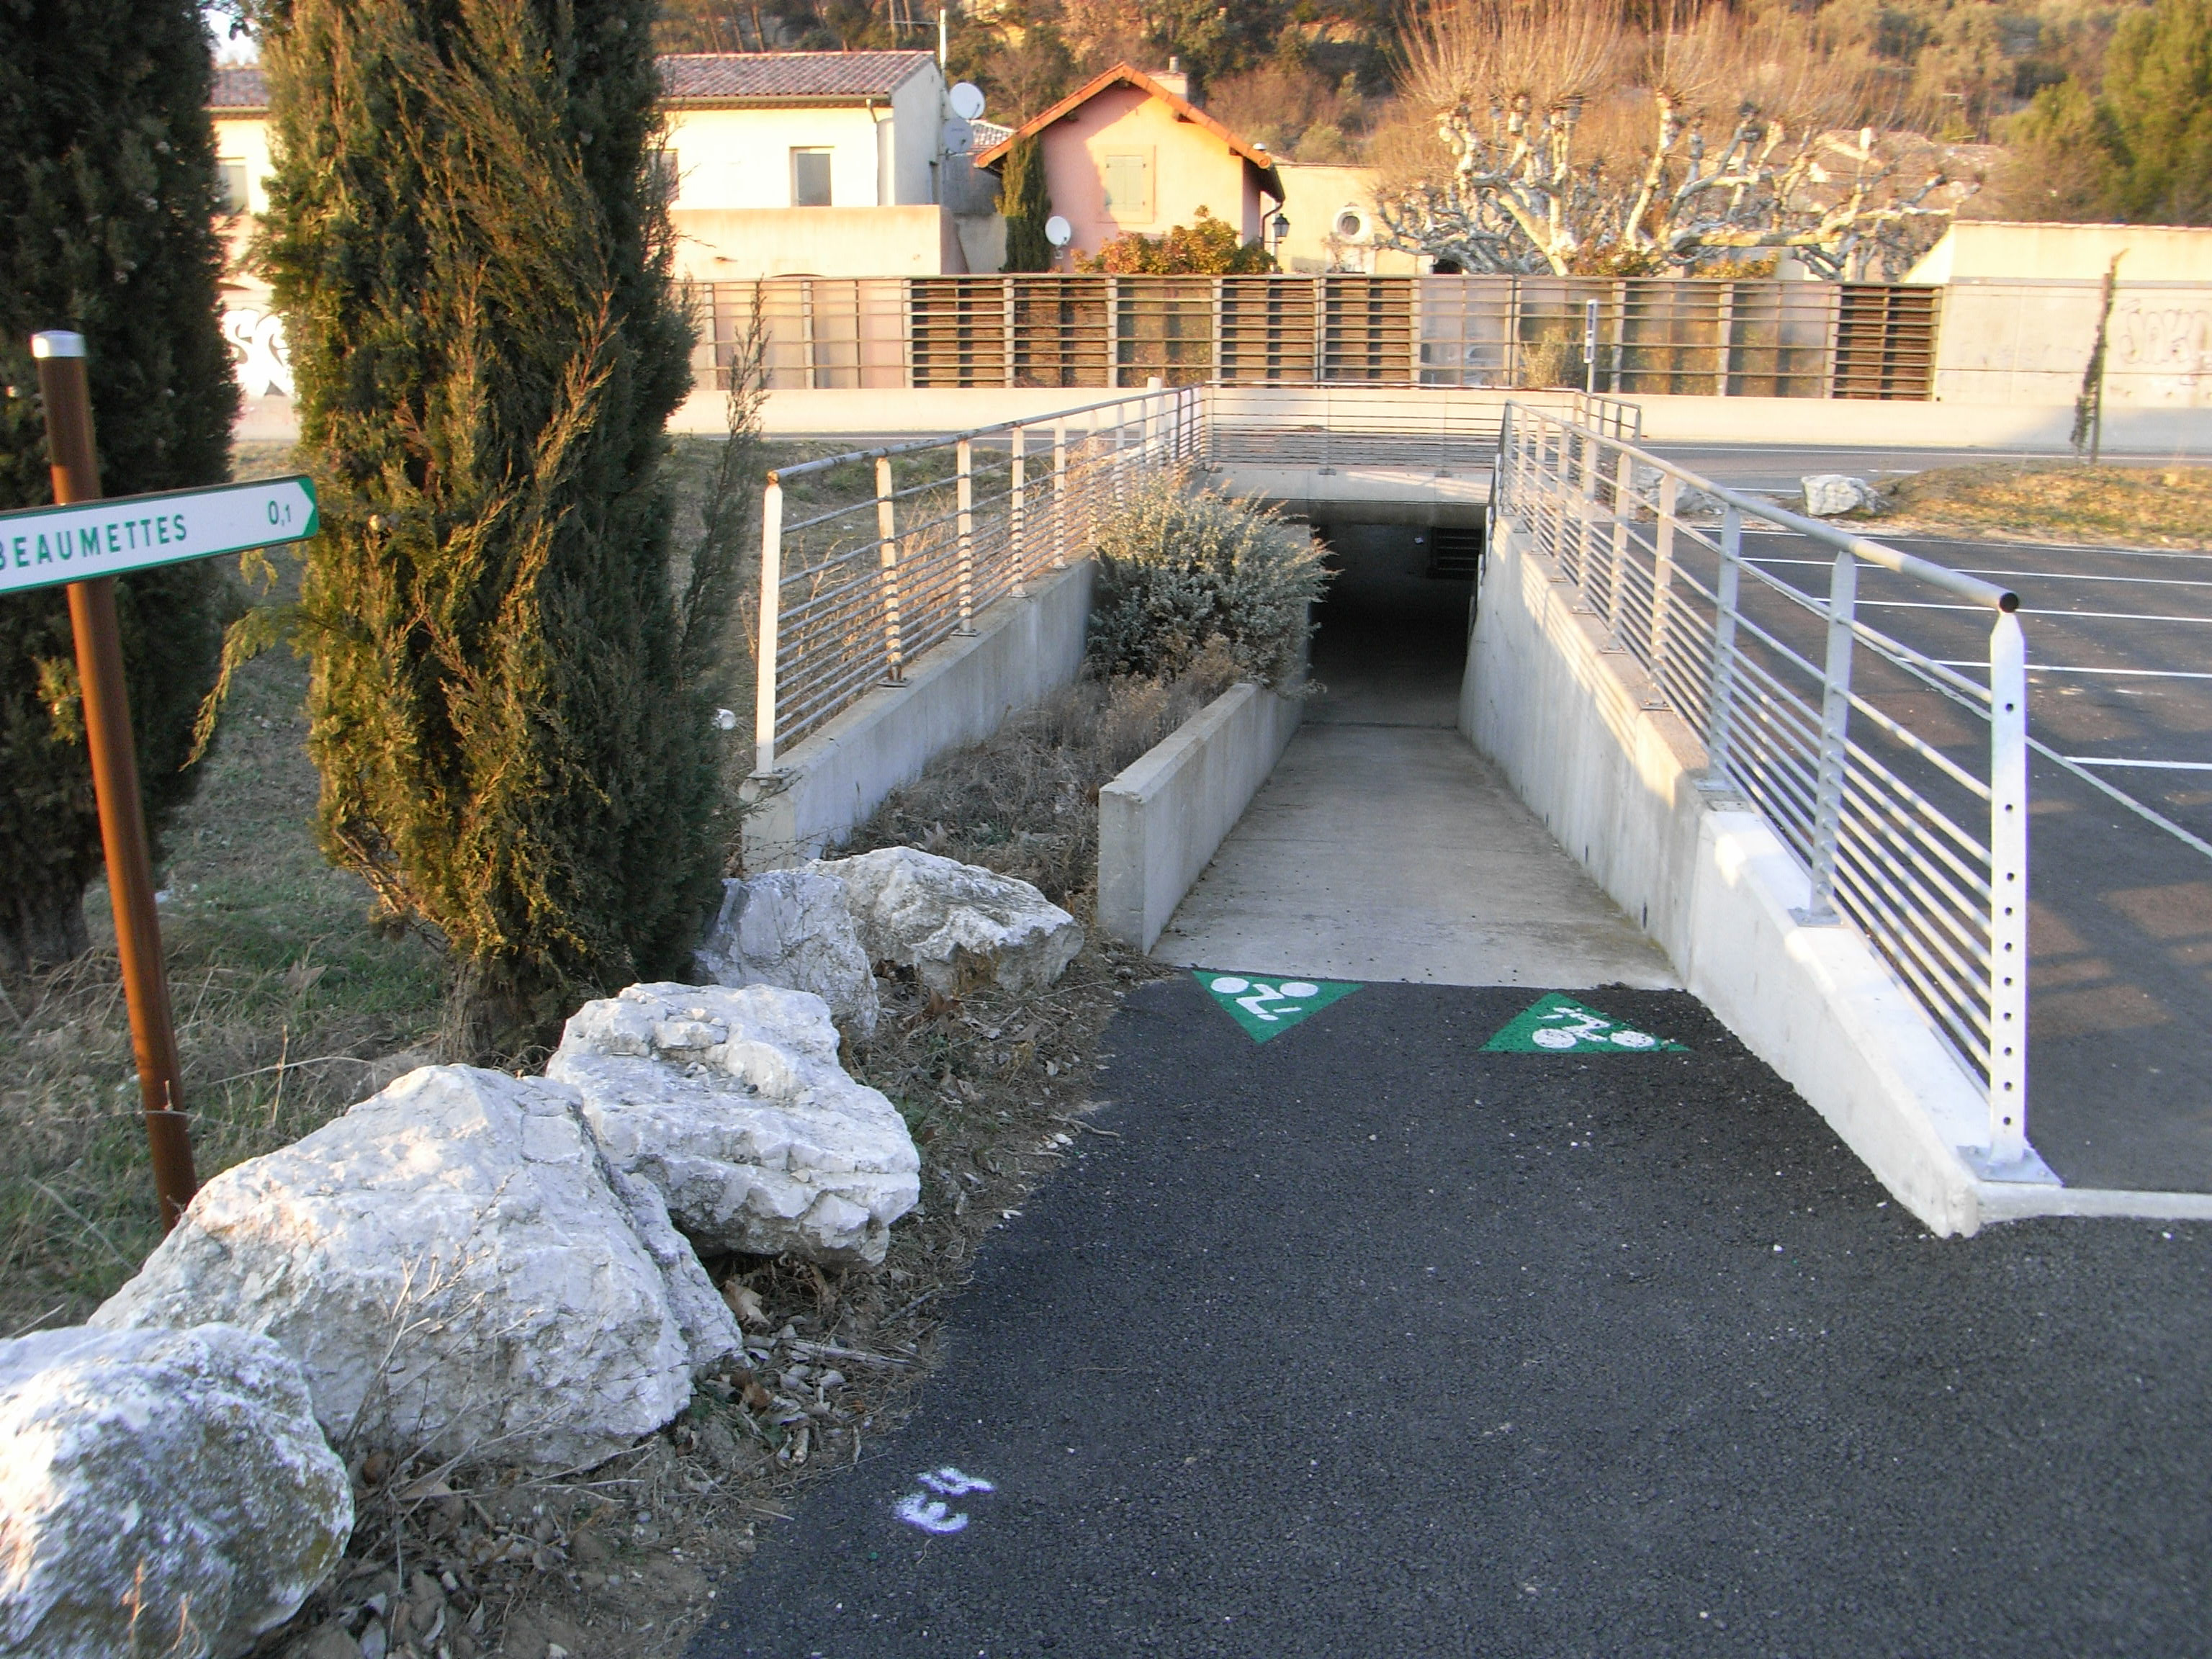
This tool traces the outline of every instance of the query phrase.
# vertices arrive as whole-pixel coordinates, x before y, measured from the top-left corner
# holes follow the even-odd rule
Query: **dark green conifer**
[[[1018,138],[1008,151],[1003,174],[1000,209],[1006,222],[1006,249],[1002,268],[1006,272],[1042,272],[1053,270],[1055,252],[1046,236],[1045,227],[1051,212],[1047,190],[1042,147],[1036,134]]]
[[[0,0],[0,508],[50,501],[44,428],[27,340],[33,331],[67,328],[84,334],[105,491],[125,494],[218,482],[226,476],[237,395],[216,310],[221,268],[212,130],[206,109],[211,72],[210,43],[195,0]],[[76,661],[63,589],[0,597],[0,969],[64,961],[86,948],[82,896],[101,861],[96,817],[76,699]],[[181,770],[197,704],[214,677],[222,574],[212,563],[189,563],[139,574],[119,583],[118,599],[143,798],[154,824],[188,793],[193,775]]]
[[[550,1036],[580,997],[683,967],[711,889],[715,790],[708,709],[687,677],[668,570],[669,504],[659,477],[665,419],[690,388],[690,327],[670,287],[671,232],[651,156],[658,139],[652,0],[270,0],[258,13],[276,158],[264,263],[287,321],[306,453],[322,488],[324,532],[308,552],[301,617],[313,661],[310,749],[323,775],[319,830],[328,854],[366,877],[389,916],[423,926],[451,945],[460,969],[455,1037],[465,1048],[508,1048]]]

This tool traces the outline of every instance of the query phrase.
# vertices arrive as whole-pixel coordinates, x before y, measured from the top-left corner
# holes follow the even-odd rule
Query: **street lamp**
[[[1272,238],[1271,252],[1279,254],[1289,234],[1290,223],[1285,214],[1279,210],[1267,224],[1267,228]]]

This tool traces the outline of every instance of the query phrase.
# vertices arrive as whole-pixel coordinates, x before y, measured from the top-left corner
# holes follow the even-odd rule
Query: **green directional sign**
[[[222,486],[92,501],[0,514],[0,593],[24,591],[304,539],[319,530],[314,486],[306,476],[291,476]]]
[[[1541,998],[1492,1036],[1484,1046],[1484,1052],[1546,1054],[1617,1054],[1686,1052],[1683,1046],[1630,1026],[1556,993]]]
[[[1263,1042],[1297,1024],[1316,1012],[1361,988],[1358,983],[1326,981],[1200,969],[1193,971],[1198,982],[1255,1042]]]

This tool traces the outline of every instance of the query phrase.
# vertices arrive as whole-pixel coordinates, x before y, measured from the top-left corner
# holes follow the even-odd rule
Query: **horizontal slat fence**
[[[1411,385],[1506,389],[1583,388],[1606,394],[1922,399],[1931,396],[1941,290],[1927,287],[1756,280],[1455,276],[1452,277],[1018,276],[854,278],[787,277],[707,285],[701,295],[700,383],[725,386],[757,302],[765,333],[770,389],[1018,386],[1133,388],[1157,376],[1167,384]],[[1590,303],[1597,305],[1596,362],[1584,364],[1584,332]]]

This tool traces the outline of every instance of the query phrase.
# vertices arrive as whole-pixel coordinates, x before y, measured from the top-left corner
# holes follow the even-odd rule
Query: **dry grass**
[[[394,1655],[544,1658],[548,1644],[609,1659],[674,1655],[717,1609],[724,1577],[752,1553],[756,1528],[784,1512],[798,1480],[869,1455],[908,1409],[935,1358],[938,1310],[968,1277],[979,1243],[1079,1143],[1103,1030],[1128,987],[1164,971],[1139,957],[1094,939],[1048,994],[1018,1000],[991,988],[948,1004],[908,979],[888,981],[878,1035],[850,1057],[854,1074],[887,1093],[908,1121],[922,1155],[922,1206],[897,1225],[881,1267],[830,1273],[787,1261],[731,1258],[708,1263],[718,1282],[759,1298],[747,1362],[706,1382],[689,1414],[635,1451],[579,1479],[552,1483],[494,1472],[461,1487],[368,1462],[356,1470],[361,1520],[341,1572],[258,1652],[302,1654],[330,1622],[359,1635],[380,1615]],[[318,781],[303,750],[305,665],[277,651],[241,671],[196,799],[173,825],[161,870],[165,934],[201,1176],[290,1142],[429,1054],[446,984],[445,964],[419,940],[371,930],[367,889],[321,860],[307,827]],[[0,1226],[6,1230],[0,1333],[79,1319],[133,1271],[156,1237],[127,1032],[111,948],[0,1003]],[[1031,880],[1084,915],[1095,878],[1097,787],[1227,686],[1234,670],[1214,656],[1177,681],[1079,684],[1018,716],[988,744],[944,757],[855,838],[860,847],[906,839]],[[863,469],[838,469],[817,486],[823,502],[873,489]],[[678,446],[679,483],[693,491],[712,457],[706,441]],[[274,448],[240,457],[240,476],[283,471],[289,458]],[[105,925],[105,896],[95,891],[88,914]]]
[[[2202,549],[2212,547],[2212,467],[2175,464],[2091,466],[2076,463],[2039,461],[2024,463],[1991,462],[1914,473],[1886,488],[1883,523],[1887,528],[1994,538]]]
[[[1164,681],[1132,678],[1079,680],[1010,717],[992,737],[971,747],[939,757],[917,781],[894,793],[849,843],[850,852],[904,843],[1030,881],[1052,900],[1081,916],[1088,913],[1096,881],[1098,788],[1240,678],[1239,668],[1217,641],[1207,646],[1182,676]]]

